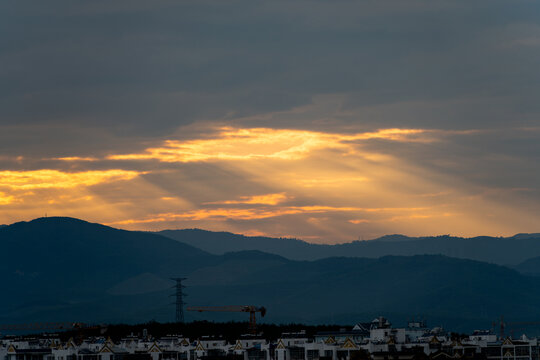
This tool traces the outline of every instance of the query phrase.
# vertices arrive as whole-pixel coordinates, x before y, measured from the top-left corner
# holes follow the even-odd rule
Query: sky
[[[540,232],[540,2],[524,0],[387,0],[277,0],[269,1],[235,0],[18,1],[0,2],[0,223],[8,224],[44,216],[69,216],[131,230],[151,230],[193,228],[278,237],[293,237],[316,243],[339,243],[397,233],[408,235],[507,236],[522,232]]]

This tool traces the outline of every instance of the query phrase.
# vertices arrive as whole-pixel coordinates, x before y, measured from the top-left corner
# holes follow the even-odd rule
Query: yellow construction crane
[[[260,311],[261,317],[264,317],[266,313],[266,307],[259,307],[251,305],[233,305],[231,306],[197,306],[187,307],[186,311],[209,312],[250,312],[249,326],[249,330],[251,334],[257,334],[256,313]]]

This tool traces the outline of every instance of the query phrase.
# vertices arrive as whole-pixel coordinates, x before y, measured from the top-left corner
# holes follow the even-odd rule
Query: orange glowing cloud
[[[432,141],[432,139],[419,137],[430,130],[416,129],[384,129],[373,132],[369,132],[354,134],[339,134],[302,130],[261,128],[235,129],[226,127],[220,129],[215,138],[190,140],[186,141],[166,140],[161,147],[154,147],[146,149],[143,153],[111,155],[106,159],[115,160],[133,160],[154,159],[164,162],[192,162],[222,160],[277,159],[286,160],[298,160],[303,158],[313,151],[324,149],[340,149],[349,154],[353,151],[353,142],[374,139],[383,139],[393,141],[404,141],[418,142]]]
[[[7,205],[12,203],[15,201],[15,197],[10,195],[8,195],[2,192],[0,192],[0,205]]]
[[[456,214],[446,212],[441,214],[437,213],[429,214],[422,214],[414,213],[409,215],[405,215],[393,216],[393,217],[389,219],[385,219],[385,221],[397,221],[406,220],[425,219],[429,219],[437,217],[449,217],[456,216]]]
[[[0,171],[0,206],[4,210],[0,224],[32,215],[41,216],[45,213],[80,217],[132,230],[161,230],[168,227],[192,226],[257,235],[288,236],[329,241],[348,241],[360,237],[367,238],[379,236],[389,232],[415,234],[459,231],[463,234],[476,234],[483,229],[503,234],[509,227],[499,220],[508,217],[507,207],[489,201],[490,197],[507,196],[502,193],[491,194],[484,191],[461,191],[470,185],[440,175],[396,151],[396,147],[387,147],[374,141],[423,144],[410,148],[415,151],[429,151],[430,143],[447,140],[453,136],[467,136],[475,134],[478,130],[388,129],[350,133],[338,129],[336,133],[291,129],[247,128],[223,127],[186,140],[170,140],[150,146],[141,151],[114,155],[103,158],[90,155],[55,157],[45,159],[65,162],[67,166],[77,164],[77,171],[47,169],[19,171]],[[92,170],[87,167],[108,159],[107,168],[113,161],[145,159],[161,164],[151,164],[152,176],[141,177],[148,172],[121,170],[122,163],[115,162],[115,170]],[[536,224],[537,219],[520,213],[511,217],[522,224]],[[472,193],[476,196],[475,211],[469,210]],[[133,164],[129,167],[148,167],[147,163]],[[516,188],[510,196],[527,189]],[[129,186],[115,183],[129,180]]]
[[[273,193],[275,194],[270,194],[251,196],[240,196],[240,200],[229,200],[204,203],[210,205],[218,205],[241,204],[248,204],[271,205],[276,205],[285,201],[289,198],[285,193]]]
[[[353,224],[358,224],[369,223],[372,221],[368,219],[351,219],[353,220],[349,220],[347,221]]]
[[[142,219],[129,219],[111,223],[108,225],[125,225],[149,223],[177,221],[192,221],[209,220],[220,221],[232,219],[233,220],[256,220],[287,215],[308,214],[316,214],[336,212],[404,212],[421,210],[423,208],[373,208],[351,207],[317,206],[286,206],[288,207],[268,208],[249,208],[245,209],[239,208],[228,208],[200,209],[189,211],[182,213],[164,213],[158,214]]]
[[[89,186],[96,185],[101,183],[122,180],[130,180],[138,176],[140,172],[115,169],[116,170],[93,171],[75,172],[73,173],[47,169],[42,170],[24,171],[0,171],[0,187],[16,190],[49,189],[50,188],[72,188],[80,186]]]
[[[75,162],[79,161],[90,162],[98,161],[98,158],[92,157],[86,157],[72,156],[70,157],[64,157],[52,158],[52,160],[64,161],[69,162]]]
[[[312,177],[306,178],[299,178],[298,176],[294,177],[291,181],[305,188],[320,187],[330,188],[331,187],[342,187],[346,184],[354,184],[360,182],[365,182],[370,180],[367,176],[343,176],[341,173],[340,176],[336,177],[316,178]]]
[[[378,139],[382,139],[396,141],[429,141],[425,139],[416,138],[414,137],[431,131],[428,130],[420,129],[406,129],[392,128],[390,129],[381,129],[375,132],[371,132],[361,133],[350,136],[348,140],[361,140]]]

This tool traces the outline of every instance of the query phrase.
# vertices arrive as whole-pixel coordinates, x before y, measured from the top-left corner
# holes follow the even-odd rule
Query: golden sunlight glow
[[[303,177],[296,176],[291,180],[304,188],[323,187],[327,188],[332,187],[342,187],[346,184],[356,184],[356,183],[369,181],[369,178],[365,176],[350,176],[328,177]]]
[[[193,227],[254,235],[291,236],[317,242],[344,242],[360,238],[368,239],[390,233],[403,233],[409,235],[432,235],[442,233],[465,235],[510,235],[514,230],[533,229],[537,222],[536,213],[509,204],[528,197],[520,192],[534,191],[530,188],[485,189],[439,172],[431,165],[415,161],[415,154],[430,150],[431,143],[441,141],[450,142],[453,136],[477,136],[477,130],[385,129],[357,133],[338,132],[334,133],[293,129],[247,128],[195,128],[196,133],[205,135],[187,140],[170,140],[150,146],[139,152],[120,154],[99,158],[93,154],[40,159],[47,161],[56,160],[55,166],[66,166],[66,169],[16,170],[0,170],[0,224],[41,216],[45,213],[64,216],[72,216],[133,230],[162,230],[168,228]],[[114,170],[92,170],[101,165],[109,168],[112,160],[134,160],[138,159],[151,161],[130,163],[130,170],[120,168],[125,163],[115,162]],[[16,168],[26,165],[34,166],[36,159],[21,158]],[[415,143],[404,153],[400,153],[408,143]],[[399,142],[401,146],[388,146],[387,142]]]
[[[10,195],[8,195],[2,192],[0,192],[0,205],[5,205],[13,203],[15,201],[15,197]]]
[[[198,221],[210,219],[215,221],[232,219],[237,220],[255,220],[289,215],[306,214],[313,214],[335,212],[405,212],[423,210],[425,208],[372,208],[350,207],[316,206],[286,206],[288,207],[266,208],[225,208],[203,209],[194,210],[182,213],[162,213],[142,219],[130,219],[109,223],[113,225],[122,225],[148,223],[162,222],[182,220]]]
[[[49,188],[71,188],[79,186],[90,186],[106,182],[121,180],[130,180],[141,174],[135,171],[119,170],[89,171],[72,173],[55,170],[46,169],[44,170],[22,171],[0,171],[0,186],[18,190],[44,189]]]
[[[64,157],[54,158],[51,160],[56,160],[69,162],[84,161],[93,162],[98,160],[97,158],[93,157],[83,157],[74,156],[70,157]]]
[[[372,221],[368,219],[351,219],[353,220],[349,220],[347,221],[353,224],[358,224],[369,223]]]
[[[429,130],[417,129],[406,129],[392,128],[390,129],[381,129],[375,132],[360,133],[355,135],[351,136],[350,140],[360,140],[377,139],[381,139],[397,141],[429,141],[426,139],[423,140],[421,139],[413,137],[430,131]]]
[[[284,160],[296,160],[304,158],[312,151],[326,149],[341,149],[348,153],[354,152],[353,142],[372,139],[381,139],[405,142],[420,142],[433,141],[428,138],[421,138],[420,135],[429,132],[428,130],[416,129],[384,129],[373,132],[350,134],[327,133],[303,130],[256,128],[243,129],[221,128],[215,138],[183,141],[168,140],[160,147],[147,148],[144,153],[111,155],[106,159],[115,160],[133,160],[156,159],[162,162],[189,162],[221,160],[279,159]]]
[[[276,205],[285,201],[289,198],[285,193],[276,193],[274,194],[270,194],[251,196],[240,196],[240,200],[228,200],[224,201],[208,202],[204,204],[210,205],[214,204],[218,205],[241,204],[249,204],[272,205]]]

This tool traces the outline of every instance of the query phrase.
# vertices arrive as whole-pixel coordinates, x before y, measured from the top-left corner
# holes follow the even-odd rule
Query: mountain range
[[[423,316],[433,325],[441,324],[457,331],[467,331],[477,328],[487,328],[502,314],[515,321],[540,319],[540,277],[528,275],[507,267],[489,263],[439,255],[384,256],[378,258],[358,257],[331,257],[315,260],[296,260],[255,250],[233,252],[217,255],[158,234],[120,230],[71,218],[42,218],[27,222],[21,222],[0,228],[0,277],[4,296],[0,297],[0,323],[51,321],[114,322],[173,321],[174,315],[172,277],[185,277],[188,305],[214,305],[249,304],[265,306],[269,311],[263,321],[282,323],[294,322],[352,324],[383,315],[399,324],[414,316]],[[210,313],[187,313],[186,320],[247,320],[246,314]],[[522,264],[527,273],[536,273],[533,259]]]
[[[314,260],[337,256],[377,258],[385,255],[408,256],[423,254],[445,255],[451,257],[482,261],[502,265],[515,266],[535,256],[540,256],[540,234],[519,234],[508,238],[483,236],[469,238],[455,237],[447,235],[427,237],[409,237],[402,235],[388,235],[377,239],[364,241],[355,241],[348,243],[332,245],[313,244],[301,240],[284,238],[250,237],[224,232],[214,232],[196,229],[185,229],[183,230],[167,230],[159,232],[159,234],[199,248],[208,252],[218,255],[233,251],[257,250],[278,255],[295,260]]]

